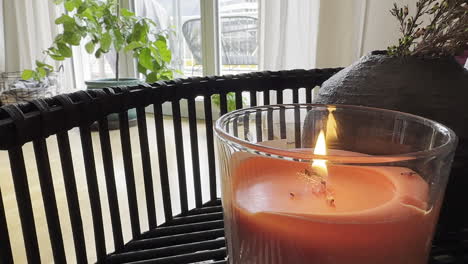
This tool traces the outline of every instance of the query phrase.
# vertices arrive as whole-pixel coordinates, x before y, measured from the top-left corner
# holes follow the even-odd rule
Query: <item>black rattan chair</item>
[[[193,78],[156,83],[150,86],[144,86],[83,91],[22,104],[4,106],[0,108],[0,149],[8,152],[28,263],[40,263],[40,250],[28,182],[27,167],[31,167],[30,161],[24,159],[23,144],[33,142],[38,174],[46,215],[48,232],[55,262],[66,263],[64,239],[58,214],[56,191],[52,182],[62,178],[66,194],[75,251],[73,258],[78,263],[88,262],[86,233],[90,231],[82,222],[75,177],[76,169],[73,160],[75,149],[70,147],[69,130],[79,127],[88,192],[92,211],[96,259],[91,260],[101,263],[226,263],[226,250],[224,237],[222,208],[217,192],[215,152],[213,139],[211,95],[220,94],[221,114],[227,113],[226,93],[235,92],[237,109],[242,107],[242,92],[249,92],[251,106],[257,105],[257,96],[263,97],[264,104],[283,103],[283,91],[292,90],[294,103],[300,102],[299,91],[306,90],[305,102],[311,103],[312,91],[340,69],[323,69],[252,73],[233,76]],[[453,224],[448,228],[442,228],[435,240],[430,264],[454,263],[467,263],[468,235],[466,223]],[[175,139],[182,139],[180,103],[186,100],[189,111],[189,127],[192,165],[186,169],[183,140],[175,140],[177,172],[168,170],[166,148],[164,143],[167,132],[163,122],[162,104],[168,102],[172,103],[174,134]],[[124,161],[126,194],[117,193],[112,152],[106,118],[109,113],[120,113],[120,139]],[[104,211],[99,195],[99,186],[90,125],[97,121],[99,127],[99,140],[107,189],[109,212]],[[0,194],[0,263],[13,263],[10,238],[16,234],[9,233],[5,215],[4,197]],[[207,153],[201,153],[198,144],[196,105],[196,96],[204,96],[204,103]],[[63,175],[52,175],[46,141],[47,137],[56,137]],[[165,221],[157,223],[153,171],[160,176]],[[127,114],[127,109],[137,108],[139,146],[131,145]],[[146,201],[143,207],[138,207],[134,165],[142,166]],[[179,182],[181,214],[175,213],[172,206],[169,182],[169,177],[177,177]],[[200,162],[208,160],[209,188],[209,201],[202,200],[202,185],[200,181]],[[149,134],[145,114],[145,106],[154,106],[156,135]],[[159,165],[155,167],[150,158],[150,136],[156,137]],[[188,169],[193,170],[194,186],[194,197],[187,197],[186,173]],[[130,217],[132,239],[125,242],[122,233],[123,217]],[[119,209],[118,195],[125,195],[129,205],[129,216],[123,215]],[[147,211],[149,230],[142,230],[140,211]],[[103,213],[110,214],[112,232],[105,232]],[[111,252],[104,241],[112,239],[116,251]],[[277,95],[277,102],[270,102],[269,95],[274,91]],[[141,164],[134,164],[134,155],[141,155]],[[189,206],[189,200],[195,200],[195,207]],[[449,216],[457,219],[457,214]]]

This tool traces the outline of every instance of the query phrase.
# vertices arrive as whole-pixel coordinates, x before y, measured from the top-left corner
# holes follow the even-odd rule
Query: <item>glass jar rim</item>
[[[448,127],[436,121],[413,114],[398,111],[372,107],[350,105],[338,104],[314,104],[300,103],[298,104],[283,104],[259,106],[235,110],[223,115],[216,121],[214,130],[216,135],[221,139],[236,147],[245,151],[268,157],[288,158],[293,160],[310,161],[317,159],[326,160],[335,163],[387,163],[411,160],[440,155],[442,153],[448,152],[455,148],[458,142],[458,139],[454,131]],[[297,108],[298,106],[302,108],[320,107],[325,109],[332,107],[339,109],[348,109],[374,111],[404,116],[435,128],[441,133],[447,137],[447,140],[442,144],[431,149],[392,155],[382,155],[362,156],[358,157],[354,156],[338,155],[321,155],[313,154],[310,150],[302,149],[283,149],[251,142],[245,140],[235,136],[231,135],[223,129],[223,124],[230,121],[232,117],[239,116],[247,112],[256,113],[260,110],[261,111],[284,108],[289,109]]]

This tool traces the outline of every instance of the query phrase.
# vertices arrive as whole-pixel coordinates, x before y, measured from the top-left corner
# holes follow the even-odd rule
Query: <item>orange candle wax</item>
[[[271,158],[250,156],[239,159],[233,158],[236,164],[233,168],[232,189],[223,191],[230,197],[231,214],[226,216],[230,222],[227,232],[232,238],[233,244],[229,245],[229,252],[232,263],[239,264],[253,263],[258,264],[394,264],[425,264],[430,247],[434,224],[438,213],[427,206],[429,186],[420,176],[407,168],[333,165],[328,165],[328,175],[326,185],[330,195],[317,192],[317,185],[309,181],[301,172],[312,169],[310,164]]]

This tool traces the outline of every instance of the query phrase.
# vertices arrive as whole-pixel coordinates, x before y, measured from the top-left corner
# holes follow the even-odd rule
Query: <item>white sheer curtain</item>
[[[361,56],[363,43],[362,42],[367,4],[368,0],[297,0],[293,1],[283,0],[260,0],[260,70],[283,70],[296,68],[331,67],[346,66]],[[386,32],[376,38],[384,40]],[[378,10],[380,16],[389,15],[383,14],[384,10]],[[366,29],[371,29],[373,25],[367,25]]]
[[[347,66],[369,52],[375,50],[385,50],[389,45],[396,44],[401,35],[397,21],[389,12],[395,2],[400,6],[409,5],[411,13],[415,8],[414,0],[373,1],[367,0],[261,0],[260,9],[260,70],[276,70],[296,68],[313,68],[340,67]]]
[[[278,70],[300,68],[311,68],[315,66],[315,54],[317,39],[320,0],[296,0],[292,1],[284,0],[260,0],[260,34],[259,38],[260,46],[260,62],[259,66],[261,70]]]
[[[3,4],[2,14],[4,26],[4,38],[5,54],[3,59],[4,71],[11,72],[15,72],[35,68],[35,60],[42,60],[44,57],[42,51],[50,46],[54,37],[58,32],[59,28],[55,25],[54,21],[59,11],[52,1],[48,0],[5,0]],[[63,87],[73,87],[72,67],[68,60],[63,63],[65,71]],[[47,63],[55,64],[51,60]],[[57,67],[60,64],[55,63]]]
[[[310,69],[315,67],[318,29],[320,0],[297,0],[293,1],[283,0],[260,0],[259,4],[260,14],[259,47],[259,70],[266,70]],[[292,91],[285,91],[284,95],[284,103],[292,103]],[[276,102],[276,95],[271,95],[270,102]],[[302,91],[300,95],[302,102],[305,95]]]

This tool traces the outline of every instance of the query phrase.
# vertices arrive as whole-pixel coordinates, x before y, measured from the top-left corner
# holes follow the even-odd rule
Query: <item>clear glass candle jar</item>
[[[457,142],[454,132],[441,124],[424,118],[400,112],[356,106],[293,104],[249,108],[228,113],[218,120],[215,128],[217,137],[222,181],[222,195],[229,260],[231,264],[278,264],[282,263],[359,264],[426,264],[429,255],[432,239]]]

